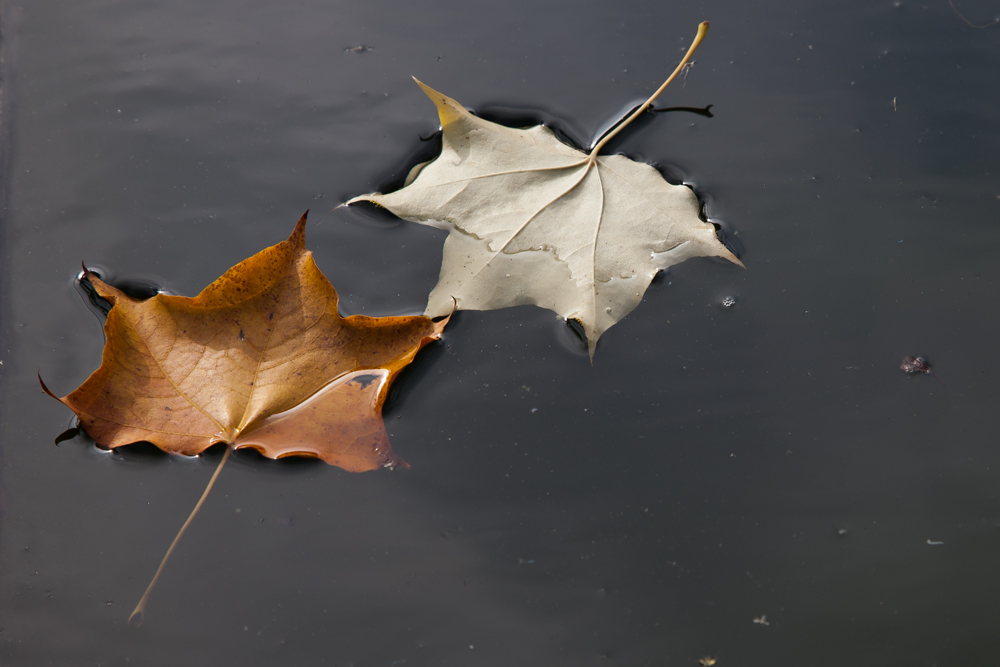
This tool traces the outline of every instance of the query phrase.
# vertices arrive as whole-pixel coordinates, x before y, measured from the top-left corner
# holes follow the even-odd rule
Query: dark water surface
[[[890,2],[344,2],[7,0],[2,12],[5,212],[2,221],[2,519],[0,523],[0,663],[7,665],[694,665],[707,654],[727,666],[1000,664],[1000,453],[997,437],[1000,208],[1000,25],[974,29],[944,0]],[[82,260],[117,277],[192,296],[236,262],[286,237],[304,209],[311,208],[307,245],[341,294],[344,314],[419,313],[438,275],[443,233],[334,206],[401,177],[437,126],[433,107],[408,77],[413,75],[475,109],[549,119],[583,143],[668,76],[702,19],[713,25],[686,80],[668,88],[659,105],[711,107],[715,117],[657,113],[613,147],[691,181],[743,251],[747,272],[712,259],[687,261],[656,281],[637,310],[603,336],[592,367],[571,331],[548,311],[527,307],[484,313],[462,312],[400,382],[385,411],[394,447],[413,469],[353,475],[321,464],[236,455],[173,557],[139,629],[127,628],[126,619],[222,454],[189,461],[139,446],[105,454],[81,437],[53,446],[72,415],[38,389],[36,369],[59,395],[76,387],[100,364],[102,330],[72,284]],[[989,24],[1000,10],[994,1],[954,0],[971,23]],[[927,355],[939,376],[905,377],[897,368],[904,355]]]

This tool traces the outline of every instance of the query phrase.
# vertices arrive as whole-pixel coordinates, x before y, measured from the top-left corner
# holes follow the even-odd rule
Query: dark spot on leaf
[[[374,382],[379,379],[379,375],[375,374],[369,375],[358,375],[351,379],[347,384],[358,384],[364,389]],[[378,445],[376,443],[376,450]]]

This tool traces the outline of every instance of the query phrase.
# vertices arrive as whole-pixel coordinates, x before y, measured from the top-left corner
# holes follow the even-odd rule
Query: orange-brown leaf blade
[[[379,369],[351,372],[334,381],[300,405],[262,420],[254,429],[241,435],[234,444],[235,449],[252,448],[273,459],[295,455],[316,457],[353,473],[404,464],[392,451],[381,416],[381,408],[385,389],[388,385],[389,370]]]
[[[380,416],[388,385],[426,343],[439,337],[447,320],[436,323],[424,316],[377,318],[339,315],[337,293],[304,247],[305,214],[289,238],[237,264],[193,298],[160,294],[143,301],[132,299],[90,273],[86,276],[99,294],[114,303],[105,324],[106,342],[101,367],[79,388],[61,400],[81,418],[81,426],[101,445],[108,448],[146,440],[171,453],[196,454],[221,441],[238,447],[255,446],[267,456],[313,455],[352,471],[400,463],[391,452]],[[363,382],[357,371],[381,378],[376,384]]]

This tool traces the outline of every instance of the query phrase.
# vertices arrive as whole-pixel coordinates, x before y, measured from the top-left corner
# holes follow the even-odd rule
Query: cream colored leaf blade
[[[718,239],[713,225],[699,219],[699,202],[689,187],[669,184],[654,168],[619,155],[593,157],[562,143],[548,127],[540,126],[523,129],[508,128],[476,117],[449,98],[418,82],[437,107],[443,131],[441,156],[425,165],[407,185],[394,193],[362,195],[347,202],[369,201],[384,207],[404,219],[448,230],[439,281],[430,296],[425,314],[434,317],[450,314],[455,299],[459,310],[489,310],[529,303],[552,310],[562,317],[582,322],[592,357],[599,337],[637,306],[655,273],[692,256],[719,256],[743,266]]]

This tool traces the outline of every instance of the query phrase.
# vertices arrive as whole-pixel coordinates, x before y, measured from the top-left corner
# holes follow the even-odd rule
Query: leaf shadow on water
[[[715,219],[707,218],[705,219],[715,226],[716,236],[723,245],[739,258],[743,258],[746,253],[746,248],[736,229],[726,222]],[[721,265],[729,265],[729,262],[720,258],[711,257],[706,259],[712,260]]]
[[[123,276],[115,279],[115,283],[109,283],[130,297],[137,300],[146,300],[155,296],[164,291],[164,285],[166,281],[160,278],[151,276]]]
[[[146,300],[160,293],[170,293],[165,287],[167,281],[160,276],[146,275],[134,275],[118,276],[114,270],[104,266],[86,266],[89,271],[108,284],[120,290],[130,297],[137,300]],[[103,323],[111,309],[111,304],[107,300],[100,296],[81,270],[73,280],[74,288],[84,303]]]
[[[555,321],[555,337],[563,349],[567,350],[575,356],[585,358],[589,358],[590,356],[586,334],[582,324],[578,321],[573,319],[565,320],[558,318]],[[600,340],[598,343],[600,347]]]
[[[392,192],[402,188],[410,172],[416,165],[433,160],[442,152],[442,132],[438,129],[428,135],[414,137],[403,157],[395,162],[396,167],[388,174],[376,177],[377,191],[385,193]],[[398,219],[394,215],[392,219]]]
[[[651,126],[657,124],[661,126],[661,131],[665,131],[671,124],[665,122],[665,110],[661,110],[660,114],[648,112],[639,116],[608,142],[601,151],[601,155],[609,155],[617,153],[627,154],[620,148],[632,140],[636,136],[652,130]],[[602,137],[615,129],[634,111],[641,105],[637,104],[624,109],[623,115],[608,124],[607,129],[602,133]]]
[[[550,113],[537,109],[510,107],[499,105],[490,105],[474,111],[475,115],[485,120],[513,128],[526,128],[538,125],[544,125],[552,130],[561,141],[579,150],[587,152],[586,142],[582,141],[566,122]]]
[[[321,459],[304,456],[289,456],[277,459],[270,459],[251,447],[233,451],[229,465],[240,468],[253,470],[255,473],[276,476],[285,476],[293,474],[303,474],[315,472],[319,467],[328,466]],[[222,448],[228,445],[218,444],[220,455],[225,452]]]
[[[356,214],[359,220],[364,224],[386,228],[397,228],[403,226],[406,222],[394,215],[389,210],[369,202],[359,202],[350,206],[349,210],[352,214]]]
[[[165,452],[150,442],[142,441],[119,447],[110,451],[113,459],[119,462],[129,464],[149,464],[162,463],[168,461],[171,455]]]

